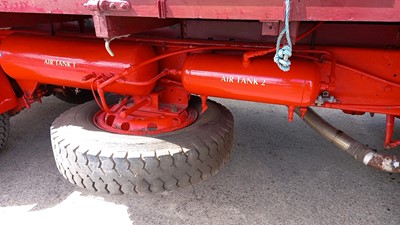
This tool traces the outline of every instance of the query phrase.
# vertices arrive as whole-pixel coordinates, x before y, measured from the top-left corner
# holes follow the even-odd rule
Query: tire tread
[[[86,147],[72,144],[73,140],[69,140],[63,137],[61,133],[56,130],[65,123],[62,115],[55,120],[51,129],[53,151],[58,169],[68,181],[82,188],[103,193],[120,194],[133,193],[133,194],[156,193],[173,190],[198,183],[208,178],[218,172],[223,165],[229,160],[233,143],[233,117],[229,110],[217,103],[213,102],[220,113],[220,118],[216,123],[211,125],[204,130],[200,130],[198,137],[194,136],[188,136],[181,139],[188,145],[192,146],[190,150],[183,149],[179,152],[172,154],[168,151],[161,156],[156,150],[154,156],[146,156],[135,154],[130,155],[128,152],[108,155],[100,150],[89,149]],[[74,113],[76,110],[73,108],[66,112]]]
[[[8,113],[3,113],[1,114],[0,115],[0,152],[2,151],[6,143],[9,136],[10,126],[10,118]]]

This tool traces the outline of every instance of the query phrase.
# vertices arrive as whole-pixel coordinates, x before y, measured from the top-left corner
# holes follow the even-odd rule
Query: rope
[[[291,63],[289,59],[292,55],[292,45],[289,30],[289,25],[290,5],[290,0],[285,0],[285,6],[286,4],[285,11],[285,26],[284,28],[279,35],[277,40],[276,49],[276,53],[274,57],[274,61],[282,71],[286,72],[290,70],[290,67]],[[280,49],[282,39],[285,34],[286,34],[286,38],[287,44],[281,48]]]
[[[128,35],[124,35],[113,37],[109,39],[105,39],[105,48],[107,52],[108,52],[111,57],[115,57],[113,56],[115,55],[110,46],[110,44],[113,40],[122,38],[126,38],[130,36],[130,34],[126,34]]]

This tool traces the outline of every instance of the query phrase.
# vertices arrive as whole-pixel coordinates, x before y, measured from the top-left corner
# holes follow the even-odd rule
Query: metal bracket
[[[332,95],[330,95],[329,91],[323,91],[321,95],[319,95],[315,101],[315,103],[317,106],[321,106],[326,102],[332,103],[336,103],[337,101],[337,99]]]
[[[262,24],[262,35],[265,36],[277,36],[284,28],[284,22],[280,21],[260,21]],[[296,41],[296,37],[298,32],[299,24],[301,24],[297,21],[291,21],[289,24],[290,29],[290,33],[292,44],[294,45]]]
[[[275,36],[277,36],[279,33],[280,29],[280,25],[279,21],[260,21],[262,24],[262,35]]]
[[[106,12],[113,11],[126,12],[130,10],[131,9],[131,5],[129,1],[123,0],[87,0],[89,1],[83,5],[92,11],[99,11]]]
[[[159,15],[158,18],[160,18],[165,19],[167,16],[167,0],[157,0],[158,11]]]

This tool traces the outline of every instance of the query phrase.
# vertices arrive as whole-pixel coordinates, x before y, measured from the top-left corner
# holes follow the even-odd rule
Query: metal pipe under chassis
[[[380,170],[388,172],[400,173],[400,161],[397,155],[389,155],[378,153],[359,142],[342,131],[337,129],[323,119],[310,108],[309,107],[306,113],[303,118],[306,123],[318,133],[330,142],[334,144],[342,150],[354,157],[357,160],[364,163],[366,165],[374,168]],[[297,108],[295,112],[301,117],[301,111]]]

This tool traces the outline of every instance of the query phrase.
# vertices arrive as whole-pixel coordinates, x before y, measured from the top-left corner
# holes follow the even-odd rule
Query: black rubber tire
[[[102,131],[93,124],[93,116],[99,109],[95,102],[90,102],[72,108],[61,115],[53,123],[51,129],[51,137],[54,154],[57,166],[61,174],[72,183],[82,188],[105,193],[119,194],[132,193],[154,193],[172,190],[191,185],[206,179],[217,172],[229,159],[233,145],[233,117],[229,110],[216,102],[208,101],[208,110],[203,114],[191,125],[185,128],[175,131],[150,137],[118,134]],[[200,113],[201,107],[201,102],[198,97],[193,97],[189,107],[195,107]]]
[[[78,93],[76,93],[74,88],[67,88],[63,91],[65,92],[55,92],[53,95],[59,99],[65,102],[73,104],[82,104],[89,101],[94,100],[94,98],[92,92],[88,90],[84,90],[80,89]]]
[[[8,114],[9,113],[2,113],[4,114],[0,114],[0,152],[2,152],[3,148],[5,145],[9,135],[10,125],[10,118]]]

